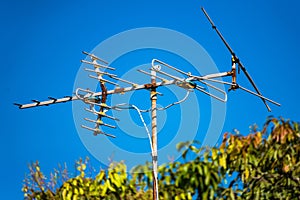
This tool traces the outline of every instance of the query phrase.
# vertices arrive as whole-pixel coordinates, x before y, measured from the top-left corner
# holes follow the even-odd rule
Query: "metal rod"
[[[187,78],[186,79],[177,77],[169,74],[165,72],[161,71],[158,70],[158,71],[154,69],[156,72],[172,78],[177,81],[174,83],[178,86],[188,90],[194,88],[194,86],[189,82],[193,80],[193,77]],[[200,87],[202,86],[197,86]],[[204,89],[203,87],[202,89]]]
[[[272,100],[268,98],[258,94],[248,89],[237,84],[235,84],[235,87],[236,85],[238,90],[239,88],[245,91],[261,98],[265,99],[265,100],[278,106],[281,106],[281,104]],[[208,81],[217,82],[215,83],[225,84],[231,86],[233,85],[232,83],[219,80],[209,79],[205,79]]]
[[[227,48],[230,52],[231,54],[235,56],[235,54],[231,47],[229,45],[226,41],[225,39],[221,33],[217,28],[211,19],[206,11],[202,6],[201,9],[205,15],[212,26],[212,27],[217,33]]]
[[[187,73],[170,65],[162,61],[155,59],[153,59],[152,62],[152,67],[153,67],[156,65],[153,63],[157,62],[169,68],[174,70],[187,76],[189,77],[192,75],[189,73]]]
[[[151,73],[138,69],[137,71],[138,71],[147,75],[152,76],[154,75],[151,75]],[[164,82],[166,82],[168,80],[156,75],[155,78],[162,80]]]
[[[119,86],[119,84],[113,82],[102,78],[99,76],[98,77],[91,75],[87,75],[91,78],[93,78],[99,80],[101,82],[106,82],[116,86]]]
[[[117,76],[117,75],[105,72],[100,71],[97,67],[95,70],[87,68],[84,68],[85,71],[92,72],[99,74],[102,74],[110,76]]]
[[[169,74],[165,72],[153,69],[155,72],[159,73],[174,79],[178,81],[184,82],[184,79],[182,78],[177,77]]]
[[[260,97],[260,98],[270,102],[278,106],[281,106],[281,104],[279,104],[279,103],[265,97],[250,90],[239,85],[237,87],[247,92],[256,96]]]
[[[116,69],[108,66],[102,65],[96,62],[92,62],[84,60],[81,60],[82,63],[91,64],[89,65],[94,65],[94,67],[97,66],[95,67],[100,67],[112,70],[114,70]]]
[[[92,113],[96,115],[100,115],[107,118],[118,121],[121,121],[119,119],[105,114],[104,112],[100,112],[93,110],[91,110],[87,108],[85,108],[85,110]]]
[[[99,129],[95,129],[88,127],[84,125],[81,125],[81,127],[89,130],[94,132],[95,135],[100,134],[101,134],[114,138],[117,137],[111,134],[106,133],[102,131]]]
[[[156,77],[156,71],[152,70],[151,71],[151,82],[152,86],[150,94],[151,104],[151,115],[152,135],[152,148],[153,152],[152,156],[153,172],[153,200],[157,200],[159,198],[158,195],[158,190],[157,173],[158,165],[157,144],[157,115],[156,104],[157,100],[156,85],[156,80],[155,75]]]
[[[84,118],[84,120],[94,123],[95,123],[101,126],[106,126],[111,128],[115,128],[117,127],[109,124],[107,124],[105,123],[100,120],[93,120],[88,118]]]
[[[109,77],[111,78],[122,82],[132,85],[134,87],[138,85],[138,84],[125,80],[114,76]]]
[[[222,102],[226,102],[227,100],[227,95],[225,91],[224,94],[225,92],[224,97],[225,95],[224,99],[221,98],[208,92],[197,85],[196,88],[198,90],[209,96],[210,96]]]
[[[231,87],[232,83],[219,80],[211,79],[202,79],[204,80],[218,83],[223,84],[230,85]]]
[[[190,77],[195,78],[200,80],[207,79],[218,78],[222,77],[231,76],[231,72],[222,72],[220,73],[216,73],[203,76],[195,76],[193,75]]]
[[[107,105],[103,103],[98,103],[92,102],[88,100],[84,100],[85,103],[94,105],[109,109],[112,109],[112,107]]]
[[[108,64],[108,62],[98,57],[93,54],[89,53],[85,51],[82,51],[82,53],[89,56],[93,59],[99,60],[100,61],[106,64]]]
[[[202,83],[216,90],[224,95],[224,99],[221,98],[208,92],[203,89],[200,89],[198,85],[195,87],[200,91],[201,91],[206,94],[210,96],[223,102],[227,102],[227,93],[221,89],[211,84],[207,83],[202,80],[198,80]]]

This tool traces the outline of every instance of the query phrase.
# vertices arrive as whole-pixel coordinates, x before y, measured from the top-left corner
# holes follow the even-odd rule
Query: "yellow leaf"
[[[217,157],[217,151],[214,147],[212,150],[212,158],[214,161]]]
[[[227,168],[226,161],[226,157],[224,154],[220,157],[219,162],[220,166],[222,166],[225,170]]]
[[[75,178],[72,182],[72,185],[77,186],[77,180]]]
[[[180,196],[181,199],[186,199],[184,193],[181,193]]]
[[[66,199],[67,190],[65,188],[62,193],[63,200],[67,200]]]
[[[122,186],[121,185],[120,177],[115,173],[113,175],[112,182],[118,187]]]
[[[82,196],[84,194],[84,190],[81,188],[79,188],[79,192]]]
[[[103,188],[102,189],[101,196],[104,197],[106,193],[108,187],[107,184],[104,184]]]
[[[75,196],[74,194],[72,199],[74,200],[78,200],[78,197],[76,193]]]
[[[248,179],[249,175],[249,169],[247,167],[244,173],[245,173],[245,179]]]
[[[66,190],[68,191],[70,188],[70,184],[68,182],[66,185]]]
[[[108,189],[114,192],[116,192],[116,191],[111,185],[109,180],[107,178],[106,182],[106,186],[107,184]]]
[[[75,194],[79,194],[79,192],[77,188],[75,188],[74,191]]]
[[[66,199],[69,200],[71,200],[72,196],[73,195],[71,191],[69,192],[68,193]]]
[[[96,179],[97,178],[98,179],[96,180],[100,182],[103,178],[105,174],[105,173],[106,172],[102,171],[97,175]]]

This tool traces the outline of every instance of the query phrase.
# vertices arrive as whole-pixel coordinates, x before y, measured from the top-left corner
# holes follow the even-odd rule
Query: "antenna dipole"
[[[242,70],[253,87],[257,93],[258,95],[262,96],[261,92],[260,91],[254,82],[254,81],[242,63],[233,50],[227,42],[212,20],[206,11],[202,6],[201,9],[212,26],[212,27],[215,31],[229,51],[232,57],[232,62],[234,67],[236,63],[238,66]],[[267,103],[265,98],[261,98],[262,100],[269,112],[271,112],[271,109]],[[236,84],[231,86],[232,87],[230,88],[234,90],[239,88],[240,87]],[[232,76],[234,80],[235,78],[235,72],[234,70],[234,75]],[[280,107],[280,104],[276,104],[279,105]],[[245,91],[249,92],[246,90],[245,90]]]

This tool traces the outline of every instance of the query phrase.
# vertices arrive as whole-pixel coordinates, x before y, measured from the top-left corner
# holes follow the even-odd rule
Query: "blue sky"
[[[33,99],[45,99],[49,96],[60,97],[72,94],[77,72],[81,64],[80,60],[84,58],[80,51],[91,51],[101,42],[114,35],[130,29],[146,27],[159,27],[171,29],[182,33],[192,38],[204,47],[214,61],[220,71],[227,71],[230,67],[230,56],[227,50],[212,29],[199,8],[203,5],[220,30],[236,52],[264,95],[282,103],[281,107],[271,106],[273,113],[267,112],[261,100],[241,91],[229,92],[225,122],[222,132],[231,131],[235,128],[239,129],[242,133],[248,133],[249,125],[256,123],[261,127],[267,116],[271,115],[289,118],[295,121],[299,121],[300,108],[298,104],[299,91],[298,84],[298,75],[300,71],[298,65],[299,50],[300,20],[298,14],[300,4],[297,0],[283,1],[254,1],[248,2],[234,1],[200,1],[192,0],[187,2],[181,1],[155,1],[75,1],[1,1],[0,5],[2,74],[1,72],[1,131],[2,135],[1,144],[1,182],[2,194],[9,196],[9,199],[22,199],[21,186],[29,162],[39,160],[46,174],[50,172],[59,163],[67,162],[72,172],[72,164],[80,157],[88,156],[92,158],[92,163],[96,166],[101,165],[85,147],[81,141],[74,124],[71,103],[62,104],[48,107],[20,110],[13,106],[13,102],[26,103]],[[123,62],[114,61],[118,66],[122,64],[122,73],[130,70],[130,63],[138,64],[131,54]],[[243,85],[251,88],[243,76],[239,79]],[[161,52],[149,52],[153,57],[157,53],[164,58],[169,58]],[[174,113],[170,115],[176,116],[176,109],[169,111]],[[175,63],[176,59],[168,62]],[[102,140],[100,136],[95,140]],[[140,56],[139,51],[135,55]]]

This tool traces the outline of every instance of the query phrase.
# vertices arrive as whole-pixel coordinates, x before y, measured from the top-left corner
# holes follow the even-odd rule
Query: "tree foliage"
[[[300,137],[299,124],[285,119],[268,118],[261,131],[254,125],[247,136],[237,133],[225,133],[222,142],[218,148],[199,147],[199,142],[182,142],[177,145],[177,149],[182,152],[182,162],[177,161],[164,164],[159,167],[159,174],[158,178],[160,199],[224,199],[300,199]],[[107,170],[101,170],[95,177],[87,171],[92,171],[87,160],[79,160],[76,164],[78,175],[71,176],[66,167],[60,167],[51,174],[48,181],[42,172],[41,173],[39,162],[33,163],[28,167],[30,172],[24,181],[23,191],[26,199],[60,199],[64,200],[87,199],[146,199],[152,199],[152,174],[150,162],[143,165],[135,166],[129,174],[124,163],[111,163]],[[194,159],[186,159],[190,156]]]

